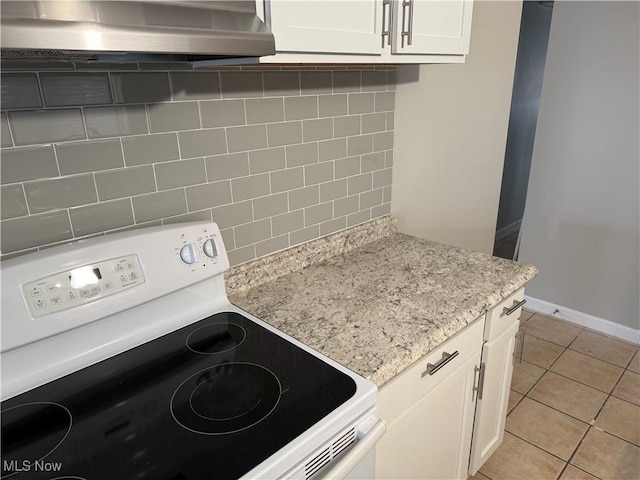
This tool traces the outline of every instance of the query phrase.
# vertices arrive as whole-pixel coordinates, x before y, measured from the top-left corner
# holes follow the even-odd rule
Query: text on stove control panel
[[[110,296],[145,282],[145,278],[137,255],[132,254],[96,263],[85,265],[32,282],[22,285],[23,295],[33,317],[35,318],[86,304],[105,297]]]

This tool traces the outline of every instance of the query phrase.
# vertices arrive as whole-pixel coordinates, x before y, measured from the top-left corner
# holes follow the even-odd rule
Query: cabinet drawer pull
[[[508,316],[512,314],[526,303],[526,299],[524,299],[520,301],[515,300],[513,301],[513,305],[510,307],[504,307],[501,316],[507,315]]]
[[[439,361],[434,364],[428,363],[427,366],[427,370],[422,373],[422,377],[427,375],[432,375],[434,374],[457,356],[460,355],[458,351],[453,352],[455,353],[450,354],[446,352],[443,352],[442,357]]]

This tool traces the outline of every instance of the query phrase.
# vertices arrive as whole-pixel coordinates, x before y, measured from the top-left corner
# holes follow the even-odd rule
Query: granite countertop
[[[326,240],[325,245],[337,244],[341,247],[334,256],[328,247],[319,262],[305,261],[302,268],[247,289],[234,287],[228,292],[231,302],[375,383],[379,388],[405,369],[463,329],[488,310],[513,293],[537,274],[535,267],[453,247],[395,232],[395,222],[388,225],[382,221],[352,232],[360,237],[348,249],[350,235],[346,233],[334,241]],[[278,255],[267,257],[258,265],[259,269],[272,271],[277,268]],[[297,251],[287,253],[289,259],[304,256],[308,259],[314,242]],[[373,241],[365,243],[368,231],[373,231]],[[244,267],[243,275],[251,276],[251,267]]]

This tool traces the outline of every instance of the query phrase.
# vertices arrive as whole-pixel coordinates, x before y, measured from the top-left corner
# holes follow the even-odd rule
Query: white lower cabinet
[[[465,479],[476,472],[502,442],[513,368],[513,358],[524,292],[522,288],[468,327],[383,387],[379,390],[378,407],[380,416],[387,424],[387,432],[378,444],[376,452],[376,479]]]
[[[378,444],[376,454],[376,479],[467,479],[467,474],[475,405],[474,381],[475,369],[479,364],[482,344],[483,320],[479,320],[419,362],[380,390],[378,399],[379,413],[382,419],[387,422],[387,432]],[[428,373],[430,363],[435,371]]]
[[[484,366],[483,381],[483,386],[478,396],[474,424],[469,473],[473,475],[500,445],[503,439],[513,367],[516,334],[519,328],[519,318],[524,297],[524,289],[521,289],[487,313],[484,334],[485,341],[482,352],[482,362]]]
[[[513,356],[515,341],[515,336],[520,325],[516,322],[497,338],[486,343],[483,348],[482,362],[485,366],[483,386],[477,401],[469,473],[474,475],[482,465],[501,444],[503,439],[513,367]]]

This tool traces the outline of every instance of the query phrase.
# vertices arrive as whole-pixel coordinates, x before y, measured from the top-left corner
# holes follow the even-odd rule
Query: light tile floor
[[[522,361],[515,364],[503,443],[472,479],[511,480],[640,479],[640,354],[636,345],[619,340],[562,320],[523,310],[520,320],[525,336]]]

